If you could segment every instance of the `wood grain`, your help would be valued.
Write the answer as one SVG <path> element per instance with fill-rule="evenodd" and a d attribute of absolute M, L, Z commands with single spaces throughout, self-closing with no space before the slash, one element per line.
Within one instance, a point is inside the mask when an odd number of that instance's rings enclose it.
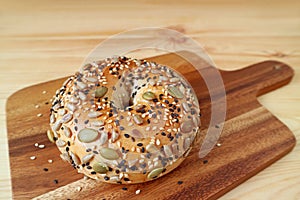
<path fill-rule="evenodd" d="M 58 157 L 59 153 L 55 146 L 48 141 L 45 133 L 48 128 L 49 104 L 45 104 L 65 79 L 60 79 L 30 87 L 17 92 L 9 98 L 7 106 L 7 120 L 13 191 L 14 199 L 24 199 L 36 197 L 38 199 L 51 199 L 64 198 L 79 199 L 83 198 L 112 199 L 216 199 L 280 158 L 291 150 L 295 144 L 295 138 L 291 131 L 256 100 L 257 96 L 275 89 L 289 83 L 293 75 L 293 70 L 286 64 L 274 61 L 267 61 L 253 65 L 243 69 L 234 71 L 220 71 L 223 79 L 226 91 L 227 105 L 226 119 L 221 137 L 218 142 L 223 146 L 215 147 L 205 158 L 199 159 L 199 150 L 210 122 L 211 110 L 210 93 L 215 92 L 218 96 L 219 86 L 213 87 L 214 91 L 208 91 L 204 81 L 194 70 L 190 64 L 176 54 L 169 54 L 148 59 L 154 61 L 171 66 L 183 74 L 189 81 L 196 92 L 200 102 L 202 127 L 200 135 L 187 159 L 171 173 L 155 181 L 127 186 L 128 191 L 122 190 L 123 185 L 114 185 L 96 182 L 92 180 L 81 181 L 82 175 L 77 174 L 69 165 L 58 159 L 54 164 L 47 163 L 47 159 Z M 46 148 L 41 150 L 33 146 L 35 142 L 46 144 Z M 208 71 L 207 75 L 213 77 L 211 73 L 212 67 L 204 66 L 203 71 Z M 33 161 L 28 160 L 31 155 L 36 155 L 37 159 Z M 134 194 L 137 189 L 141 189 L 142 193 L 138 195 Z M 37 112 L 43 113 L 43 117 L 37 117 Z M 56 178 L 60 182 L 57 184 L 52 183 Z M 34 108 L 36 104 L 41 105 L 39 109 Z M 43 169 L 48 167 L 49 171 L 44 173 Z M 182 185 L 176 184 L 179 180 L 183 181 Z M 47 94 L 42 94 L 42 90 L 47 90 Z M 82 188 L 80 192 L 76 191 L 78 187 Z M 209 163 L 204 163 L 205 159 Z"/>
<path fill-rule="evenodd" d="M 101 1 L 89 0 L 84 2 L 76 2 L 67 0 L 55 1 L 41 1 L 31 0 L 24 2 L 17 0 L 4 1 L 0 2 L 0 128 L 0 199 L 12 199 L 8 153 L 5 106 L 7 99 L 14 92 L 28 86 L 65 76 L 74 72 L 87 54 L 92 49 L 100 42 L 110 36 L 124 30 L 147 26 L 170 27 L 179 31 L 191 37 L 203 45 L 218 67 L 226 70 L 235 69 L 268 59 L 274 59 L 290 64 L 295 70 L 295 77 L 289 85 L 260 97 L 259 101 L 294 132 L 298 141 L 300 137 L 300 108 L 299 104 L 300 96 L 299 90 L 300 84 L 300 2 L 295 0 L 279 1 L 280 0 L 268 1 L 211 0 L 163 1 L 152 0 L 142 1 Z M 299 185 L 300 181 L 300 145 L 298 142 L 296 148 L 285 157 L 225 195 L 220 199 L 300 199 Z M 160 52 L 139 51 L 133 56 L 142 58 L 151 55 L 156 55 Z"/>

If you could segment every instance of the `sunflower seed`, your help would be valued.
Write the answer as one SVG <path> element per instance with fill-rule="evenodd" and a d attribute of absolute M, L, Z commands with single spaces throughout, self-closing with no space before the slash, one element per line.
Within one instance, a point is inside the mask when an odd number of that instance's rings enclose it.
<path fill-rule="evenodd" d="M 119 181 L 120 180 L 119 176 L 111 176 L 110 179 L 112 181 Z"/>
<path fill-rule="evenodd" d="M 153 145 L 155 144 L 148 144 L 146 147 L 146 151 L 151 152 L 149 153 L 153 153 L 158 152 L 158 149 Z"/>
<path fill-rule="evenodd" d="M 102 115 L 103 113 L 102 112 L 92 111 L 88 113 L 88 117 L 91 118 L 96 118 Z"/>
<path fill-rule="evenodd" d="M 91 122 L 91 125 L 94 126 L 99 127 L 104 125 L 104 121 L 100 120 L 96 121 Z"/>
<path fill-rule="evenodd" d="M 66 143 L 64 140 L 60 139 L 59 139 L 56 141 L 56 145 L 59 147 L 63 147 L 67 144 Z"/>
<path fill-rule="evenodd" d="M 106 132 L 102 131 L 100 137 L 99 145 L 101 145 L 105 144 L 108 138 L 108 134 Z"/>
<path fill-rule="evenodd" d="M 193 122 L 195 126 L 199 126 L 200 124 L 200 120 L 198 116 L 194 115 L 193 118 Z"/>
<path fill-rule="evenodd" d="M 169 79 L 167 77 L 163 76 L 159 76 L 159 80 L 162 81 L 168 81 Z"/>
<path fill-rule="evenodd" d="M 185 112 L 187 112 L 187 113 L 191 111 L 190 107 L 189 106 L 185 101 L 184 103 L 183 101 L 182 106 Z"/>
<path fill-rule="evenodd" d="M 81 100 L 84 101 L 88 98 L 87 97 L 83 92 L 78 92 L 78 95 Z"/>
<path fill-rule="evenodd" d="M 71 163 L 71 160 L 68 154 L 67 153 L 64 153 L 60 154 L 60 156 L 62 159 L 63 160 L 68 162 Z"/>
<path fill-rule="evenodd" d="M 112 132 L 111 142 L 114 142 L 118 139 L 119 135 L 114 129 Z"/>
<path fill-rule="evenodd" d="M 68 123 L 73 117 L 74 116 L 70 113 L 65 114 L 61 119 L 60 122 L 63 123 Z"/>
<path fill-rule="evenodd" d="M 138 161 L 138 159 L 133 159 L 135 160 L 128 160 L 127 163 L 128 161 L 128 166 L 131 167 L 135 165 Z"/>
<path fill-rule="evenodd" d="M 80 160 L 77 155 L 70 151 L 70 155 L 72 159 L 76 165 L 80 165 Z"/>
<path fill-rule="evenodd" d="M 53 113 L 52 113 L 50 117 L 50 122 L 51 124 L 55 123 L 56 119 Z"/>
<path fill-rule="evenodd" d="M 70 96 L 69 102 L 73 104 L 77 104 L 78 103 L 78 99 L 76 97 L 72 96 L 71 98 Z"/>
<path fill-rule="evenodd" d="M 85 77 L 86 80 L 90 82 L 94 82 L 93 83 L 97 82 L 98 79 L 94 77 Z"/>
<path fill-rule="evenodd" d="M 82 82 L 78 81 L 77 84 L 78 88 L 82 90 L 86 88 L 87 86 L 88 85 Z"/>
<path fill-rule="evenodd" d="M 164 168 L 157 168 L 155 169 L 154 169 L 149 173 L 147 177 L 149 178 L 147 179 L 152 179 L 157 177 L 162 173 L 163 169 Z"/>
<path fill-rule="evenodd" d="M 68 128 L 70 127 L 68 127 L 64 125 L 63 124 L 64 134 L 65 136 L 69 138 L 70 138 L 72 134 L 70 129 Z"/>
<path fill-rule="evenodd" d="M 62 116 L 66 113 L 66 110 L 64 109 L 59 109 L 58 112 L 59 115 Z"/>
<path fill-rule="evenodd" d="M 148 91 L 144 93 L 143 93 L 142 97 L 146 100 L 152 100 L 156 98 L 155 94 L 153 92 L 149 91 Z"/>
<path fill-rule="evenodd" d="M 54 143 L 55 142 L 54 139 L 54 135 L 52 131 L 51 130 L 47 130 L 47 135 L 50 142 Z"/>
<path fill-rule="evenodd" d="M 170 82 L 175 83 L 173 82 L 178 82 L 180 79 L 176 77 L 173 78 L 172 79 L 171 77 Z"/>
<path fill-rule="evenodd" d="M 73 104 L 69 103 L 65 106 L 71 111 L 74 112 L 76 110 L 76 106 Z"/>
<path fill-rule="evenodd" d="M 94 154 L 88 154 L 84 156 L 83 156 L 81 160 L 82 160 L 82 164 L 84 164 L 90 161 L 94 156 Z"/>
<path fill-rule="evenodd" d="M 106 159 L 111 160 L 115 160 L 119 158 L 119 156 L 117 152 L 113 149 L 109 148 L 101 148 L 100 151 L 101 156 Z"/>
<path fill-rule="evenodd" d="M 78 134 L 78 140 L 85 143 L 89 143 L 95 141 L 97 139 L 98 135 L 98 131 L 95 130 L 90 128 L 83 128 L 85 129 L 81 129 Z"/>
<path fill-rule="evenodd" d="M 154 86 L 156 83 L 156 81 L 152 79 L 150 79 L 148 83 L 152 86 Z"/>
<path fill-rule="evenodd" d="M 163 145 L 164 149 L 164 151 L 167 157 L 171 157 L 173 153 L 172 152 L 171 148 L 167 145 Z"/>
<path fill-rule="evenodd" d="M 60 121 L 56 121 L 52 127 L 53 132 L 58 131 L 60 128 L 62 124 Z"/>
<path fill-rule="evenodd" d="M 138 125 L 144 124 L 143 123 L 143 119 L 139 116 L 141 115 L 134 115 L 133 118 L 134 122 Z"/>
<path fill-rule="evenodd" d="M 176 98 L 180 98 L 179 99 L 184 97 L 183 93 L 176 87 L 172 86 L 169 86 L 167 89 L 168 93 L 172 96 Z"/>
<path fill-rule="evenodd" d="M 102 97 L 107 93 L 108 89 L 108 88 L 104 86 L 99 86 L 101 87 L 96 88 L 95 93 L 95 97 L 97 98 L 101 98 Z"/>
<path fill-rule="evenodd" d="M 185 138 L 183 146 L 184 150 L 185 150 L 189 148 L 191 144 L 191 142 L 190 138 Z"/>
<path fill-rule="evenodd" d="M 135 138 L 143 138 L 144 137 L 142 133 L 138 130 L 137 129 L 133 129 L 131 132 L 131 136 L 133 136 Z"/>
<path fill-rule="evenodd" d="M 186 120 L 188 121 L 184 121 L 181 125 L 181 127 L 180 125 L 181 132 L 185 133 L 189 133 L 191 130 L 192 132 L 193 124 L 192 120 Z"/>

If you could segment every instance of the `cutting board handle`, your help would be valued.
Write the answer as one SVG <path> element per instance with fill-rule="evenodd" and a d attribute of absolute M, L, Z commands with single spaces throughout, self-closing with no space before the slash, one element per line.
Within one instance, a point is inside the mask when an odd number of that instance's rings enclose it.
<path fill-rule="evenodd" d="M 284 63 L 276 61 L 271 60 L 265 61 L 255 64 L 249 66 L 235 71 L 221 71 L 224 82 L 231 84 L 225 84 L 228 86 L 225 90 L 238 89 L 242 92 L 248 92 L 257 96 L 267 93 L 289 83 L 294 75 L 294 71 L 291 67 Z"/>

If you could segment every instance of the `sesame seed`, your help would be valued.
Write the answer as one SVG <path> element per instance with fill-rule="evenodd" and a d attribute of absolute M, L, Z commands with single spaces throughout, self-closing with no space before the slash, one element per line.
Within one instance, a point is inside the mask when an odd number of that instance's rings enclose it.
<path fill-rule="evenodd" d="M 137 189 L 139 190 L 135 190 L 137 191 L 135 192 L 137 195 L 140 194 L 141 190 Z"/>
<path fill-rule="evenodd" d="M 42 94 L 46 94 L 47 92 L 48 91 L 43 91 Z"/>
<path fill-rule="evenodd" d="M 36 158 L 36 156 L 31 156 L 30 158 L 31 160 L 35 160 Z"/>
<path fill-rule="evenodd" d="M 36 117 L 42 117 L 44 115 L 40 113 L 36 115 L 38 116 Z"/>
<path fill-rule="evenodd" d="M 79 192 L 79 190 L 80 192 L 82 188 L 79 186 L 75 189 Z"/>
<path fill-rule="evenodd" d="M 219 143 L 217 143 L 216 146 L 220 147 L 222 145 Z"/>
<path fill-rule="evenodd" d="M 49 159 L 48 162 L 49 163 L 53 163 L 53 160 Z"/>
<path fill-rule="evenodd" d="M 35 143 L 34 146 L 37 147 L 40 145 L 37 143 Z"/>
<path fill-rule="evenodd" d="M 141 147 L 142 145 L 143 147 L 143 143 L 137 143 L 137 146 Z"/>
<path fill-rule="evenodd" d="M 39 105 L 35 105 L 35 108 L 40 108 L 40 106 Z"/>
<path fill-rule="evenodd" d="M 37 146 L 41 149 L 45 148 L 45 145 L 41 144 Z"/>

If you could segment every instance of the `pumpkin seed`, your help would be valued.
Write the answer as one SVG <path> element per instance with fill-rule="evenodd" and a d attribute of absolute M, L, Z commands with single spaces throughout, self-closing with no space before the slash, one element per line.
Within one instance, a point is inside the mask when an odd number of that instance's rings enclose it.
<path fill-rule="evenodd" d="M 69 138 L 72 136 L 71 130 L 68 128 L 70 127 L 68 127 L 64 125 L 63 124 L 64 134 L 65 136 Z"/>
<path fill-rule="evenodd" d="M 98 131 L 97 131 L 93 129 L 87 128 L 83 128 L 85 129 L 81 129 L 78 134 L 78 140 L 85 143 L 89 143 L 95 141 L 97 139 L 98 135 Z"/>
<path fill-rule="evenodd" d="M 97 98 L 101 98 L 102 97 L 107 93 L 108 89 L 108 88 L 104 86 L 99 86 L 101 87 L 96 88 L 95 93 L 95 97 Z"/>
<path fill-rule="evenodd" d="M 108 171 L 108 167 L 102 164 L 97 162 L 98 163 L 94 163 L 92 168 L 93 168 L 94 171 L 98 173 L 103 174 L 107 172 Z"/>
<path fill-rule="evenodd" d="M 60 139 L 59 139 L 56 141 L 56 145 L 59 147 L 63 147 L 67 144 L 66 143 L 64 140 Z"/>
<path fill-rule="evenodd" d="M 83 164 L 84 164 L 90 161 L 94 156 L 94 154 L 88 154 L 84 156 L 83 155 L 82 159 L 81 159 Z"/>
<path fill-rule="evenodd" d="M 100 151 L 101 156 L 106 159 L 111 160 L 115 160 L 119 158 L 119 155 L 118 154 L 114 149 L 110 148 L 101 148 Z"/>
<path fill-rule="evenodd" d="M 147 177 L 149 178 L 147 179 L 151 179 L 156 178 L 162 173 L 163 169 L 164 168 L 157 168 L 155 169 L 154 169 L 149 173 Z"/>
<path fill-rule="evenodd" d="M 54 139 L 54 135 L 52 131 L 51 130 L 47 130 L 47 135 L 50 142 L 54 143 L 55 142 Z"/>
<path fill-rule="evenodd" d="M 191 130 L 192 132 L 193 124 L 192 120 L 188 120 L 186 121 L 185 121 L 181 124 L 180 129 L 181 127 L 181 132 L 185 133 L 189 133 Z"/>
<path fill-rule="evenodd" d="M 143 93 L 142 97 L 146 100 L 152 100 L 156 98 L 155 94 L 153 92 L 149 91 L 148 91 L 144 93 Z"/>
<path fill-rule="evenodd" d="M 184 97 L 183 93 L 176 87 L 172 86 L 169 86 L 167 89 L 168 93 L 172 96 L 176 98 L 179 98 L 180 99 Z"/>
<path fill-rule="evenodd" d="M 72 159 L 76 165 L 80 165 L 80 160 L 77 155 L 72 152 L 70 152 L 70 155 Z"/>
<path fill-rule="evenodd" d="M 138 125 L 143 124 L 143 119 L 138 115 L 134 115 L 133 118 L 134 122 Z"/>

